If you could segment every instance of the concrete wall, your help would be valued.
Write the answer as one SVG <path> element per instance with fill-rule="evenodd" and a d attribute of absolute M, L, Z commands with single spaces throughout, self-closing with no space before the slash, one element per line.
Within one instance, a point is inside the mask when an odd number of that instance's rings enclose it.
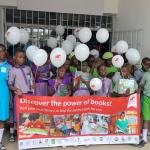
<path fill-rule="evenodd" d="M 0 0 L 0 6 L 15 6 L 20 8 L 21 9 L 42 10 L 40 11 L 55 11 L 59 12 L 76 13 L 82 13 L 96 15 L 101 15 L 103 12 L 107 14 L 116 14 L 118 11 L 118 0 Z"/>
<path fill-rule="evenodd" d="M 101 15 L 103 14 L 104 4 L 104 0 L 41 0 L 18 0 L 18 8 L 21 9 L 34 10 L 49 11 L 54 12 L 71 13 L 84 14 L 97 15 Z"/>
<path fill-rule="evenodd" d="M 118 1 L 120 0 L 104 0 L 104 13 L 113 14 L 117 14 L 118 12 L 118 3 L 119 5 Z"/>
<path fill-rule="evenodd" d="M 116 21 L 116 30 L 129 30 L 142 29 L 143 31 L 143 47 L 141 51 L 142 51 L 142 57 L 149 56 L 150 58 L 150 7 L 149 9 L 150 4 L 150 0 L 119 0 L 119 6 L 118 13 Z"/>
<path fill-rule="evenodd" d="M 17 0 L 0 0 L 0 6 L 17 6 Z"/>

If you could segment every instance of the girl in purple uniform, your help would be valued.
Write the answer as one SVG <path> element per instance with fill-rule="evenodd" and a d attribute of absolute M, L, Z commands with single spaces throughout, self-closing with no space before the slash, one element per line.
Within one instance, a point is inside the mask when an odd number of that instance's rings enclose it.
<path fill-rule="evenodd" d="M 70 85 L 72 85 L 74 74 L 75 73 L 70 72 L 70 68 L 71 62 L 68 58 L 63 66 L 66 68 L 66 75 L 65 75 L 68 79 L 70 83 Z"/>
<path fill-rule="evenodd" d="M 50 94 L 52 96 L 67 96 L 71 95 L 71 83 L 67 76 L 66 75 L 66 68 L 64 67 L 62 67 L 58 69 L 56 78 L 52 79 L 51 78 L 48 82 L 49 84 Z"/>
<path fill-rule="evenodd" d="M 36 67 L 33 63 L 32 68 L 32 70 L 35 77 L 35 95 L 38 96 L 47 96 L 49 95 L 48 88 L 48 80 L 50 76 L 51 65 L 48 63 L 46 63 L 46 64 L 40 67 Z"/>
<path fill-rule="evenodd" d="M 89 83 L 92 77 L 92 76 L 91 74 L 87 72 L 88 65 L 87 62 L 83 62 L 82 65 L 82 71 L 77 71 L 75 72 L 74 83 L 73 88 L 74 86 L 74 91 L 75 91 L 73 95 L 76 96 L 89 96 L 90 94 L 90 88 Z"/>
<path fill-rule="evenodd" d="M 16 112 L 16 99 L 17 95 L 20 96 L 24 95 L 22 94 L 27 94 L 32 95 L 33 93 L 34 85 L 34 81 L 31 69 L 29 66 L 24 65 L 26 59 L 24 51 L 23 51 L 20 49 L 18 49 L 15 55 L 15 66 L 10 69 L 8 83 L 11 90 L 15 93 L 14 100 L 14 123 L 18 122 L 17 121 Z M 13 132 L 12 130 L 11 135 L 12 140 L 14 139 Z"/>

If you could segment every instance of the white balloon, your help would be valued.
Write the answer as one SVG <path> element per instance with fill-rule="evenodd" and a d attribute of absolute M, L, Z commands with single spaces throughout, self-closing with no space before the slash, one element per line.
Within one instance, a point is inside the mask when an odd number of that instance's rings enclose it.
<path fill-rule="evenodd" d="M 62 25 L 58 25 L 57 27 L 56 25 L 56 33 L 61 36 L 64 34 L 65 30 L 63 26 Z"/>
<path fill-rule="evenodd" d="M 109 36 L 109 33 L 107 29 L 103 28 L 102 28 L 98 30 L 96 34 L 96 38 L 98 42 L 103 43 L 104 43 L 108 40 Z"/>
<path fill-rule="evenodd" d="M 98 78 L 93 78 L 90 82 L 90 88 L 94 91 L 99 91 L 102 87 L 102 81 Z"/>
<path fill-rule="evenodd" d="M 20 29 L 21 36 L 20 39 L 20 43 L 25 44 L 29 41 L 29 33 L 24 29 Z"/>
<path fill-rule="evenodd" d="M 70 41 L 73 45 L 74 47 L 76 44 L 76 37 L 73 35 L 68 35 L 66 39 L 66 40 Z"/>
<path fill-rule="evenodd" d="M 113 66 L 115 66 L 117 68 L 121 68 L 123 66 L 124 62 L 124 60 L 122 56 L 120 55 L 116 55 L 112 58 L 112 62 Z"/>
<path fill-rule="evenodd" d="M 126 41 L 120 40 L 122 41 L 118 41 L 116 45 L 116 52 L 120 54 L 126 53 L 126 52 L 128 49 L 128 43 Z"/>
<path fill-rule="evenodd" d="M 79 34 L 80 28 L 77 28 L 74 30 L 74 34 L 76 38 L 79 38 Z"/>
<path fill-rule="evenodd" d="M 126 53 L 126 57 L 129 63 L 129 64 L 134 65 L 138 64 L 141 58 L 139 51 L 133 48 L 129 49 L 128 49 Z"/>
<path fill-rule="evenodd" d="M 18 43 L 19 43 L 21 36 L 21 34 L 19 28 L 15 27 L 10 27 L 5 34 L 5 36 L 7 40 L 10 44 L 15 45 Z"/>
<path fill-rule="evenodd" d="M 36 46 L 34 45 L 30 46 L 29 46 L 26 51 L 26 55 L 29 60 L 32 61 L 33 61 L 33 56 L 36 52 L 37 51 L 40 49 Z"/>
<path fill-rule="evenodd" d="M 71 53 L 72 52 L 74 47 L 72 43 L 70 41 L 66 40 L 62 42 L 62 47 L 65 51 L 67 55 Z"/>
<path fill-rule="evenodd" d="M 37 50 L 33 56 L 33 61 L 36 66 L 41 66 L 45 64 L 48 58 L 48 55 L 46 51 L 42 49 L 39 49 L 38 52 Z"/>
<path fill-rule="evenodd" d="M 75 56 L 78 60 L 82 62 L 82 61 L 86 60 L 89 56 L 89 47 L 87 45 L 83 44 L 79 44 L 75 49 Z"/>
<path fill-rule="evenodd" d="M 53 65 L 58 68 L 60 67 L 65 63 L 66 59 L 66 53 L 62 48 L 56 47 L 58 48 L 53 49 L 50 55 L 50 58 Z"/>
<path fill-rule="evenodd" d="M 52 49 L 57 47 L 57 39 L 53 37 L 51 37 L 47 40 L 47 44 L 51 49 L 52 47 Z"/>
<path fill-rule="evenodd" d="M 82 43 L 86 43 L 91 39 L 92 35 L 91 29 L 86 27 L 82 28 L 79 32 L 79 38 Z"/>
<path fill-rule="evenodd" d="M 90 51 L 91 56 L 92 55 L 96 58 L 100 57 L 99 56 L 99 51 L 95 49 L 94 49 Z"/>

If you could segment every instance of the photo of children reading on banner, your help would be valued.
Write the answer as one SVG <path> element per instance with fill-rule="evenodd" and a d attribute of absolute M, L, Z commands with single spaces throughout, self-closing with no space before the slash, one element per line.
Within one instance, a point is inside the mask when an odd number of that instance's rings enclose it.
<path fill-rule="evenodd" d="M 90 134 L 108 134 L 108 125 L 109 115 L 93 114 L 83 114 L 82 117 L 82 124 L 81 135 Z"/>
<path fill-rule="evenodd" d="M 109 121 L 109 134 L 137 134 L 138 132 L 137 127 L 138 129 L 138 123 L 137 112 L 135 111 L 125 111 L 127 112 L 122 112 L 118 113 L 115 115 L 110 116 Z"/>
<path fill-rule="evenodd" d="M 81 116 L 77 114 L 75 115 L 57 115 L 59 116 L 54 115 L 52 118 L 52 121 L 50 131 L 50 136 L 64 136 L 79 135 L 81 126 L 80 120 L 81 118 Z"/>
<path fill-rule="evenodd" d="M 49 132 L 50 128 L 50 117 L 48 115 L 40 114 L 33 114 L 23 113 L 25 114 L 20 114 L 20 121 L 19 132 L 20 136 L 29 135 L 31 135 L 31 137 L 38 135 L 40 135 L 47 136 Z"/>

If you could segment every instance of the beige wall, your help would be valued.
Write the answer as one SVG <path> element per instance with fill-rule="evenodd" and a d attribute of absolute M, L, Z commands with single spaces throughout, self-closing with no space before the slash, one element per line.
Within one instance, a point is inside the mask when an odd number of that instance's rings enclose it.
<path fill-rule="evenodd" d="M 0 0 L 0 6 L 17 6 L 17 0 Z"/>
<path fill-rule="evenodd" d="M 118 3 L 119 5 L 118 0 L 104 0 L 104 13 L 115 14 L 119 13 L 118 12 Z"/>
<path fill-rule="evenodd" d="M 97 15 L 101 15 L 103 14 L 104 4 L 104 0 L 18 0 L 18 8 L 21 9 L 36 10 L 47 11 L 54 12 L 71 13 L 84 14 Z"/>
<path fill-rule="evenodd" d="M 150 0 L 119 0 L 119 6 L 117 18 L 116 30 L 129 30 L 142 29 L 144 33 L 143 34 L 143 47 L 141 51 L 142 51 L 142 57 L 149 56 L 150 58 Z"/>
<path fill-rule="evenodd" d="M 118 11 L 118 0 L 0 0 L 0 6 L 19 6 L 20 9 L 26 9 L 46 11 L 55 11 L 59 12 L 76 13 L 82 13 L 96 15 L 101 15 L 103 12 L 109 14 L 116 14 Z"/>

